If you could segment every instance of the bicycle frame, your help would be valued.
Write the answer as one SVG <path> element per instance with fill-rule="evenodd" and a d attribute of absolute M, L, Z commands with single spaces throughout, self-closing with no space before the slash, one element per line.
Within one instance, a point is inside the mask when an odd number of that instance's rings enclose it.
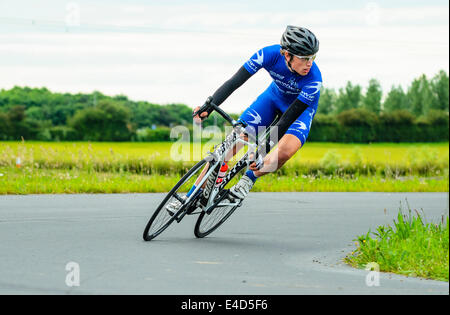
<path fill-rule="evenodd" d="M 225 140 L 214 152 L 211 156 L 216 156 L 215 162 L 212 166 L 211 169 L 215 171 L 221 166 L 224 161 L 226 155 L 230 149 L 234 148 L 236 144 L 241 143 L 248 146 L 254 150 L 257 146 L 256 143 L 252 143 L 241 138 L 240 135 L 246 131 L 242 126 L 237 126 L 229 136 Z M 207 211 L 214 203 L 214 199 L 228 181 L 228 180 L 234 172 L 242 166 L 241 161 L 248 163 L 245 155 L 228 173 L 224 180 L 222 184 L 218 186 L 215 185 L 217 178 L 218 173 L 214 176 L 210 176 L 207 180 L 207 184 L 203 193 L 204 198 L 208 200 L 204 206 L 203 211 Z M 237 204 L 228 203 L 227 206 L 235 205 L 239 205 Z"/>
<path fill-rule="evenodd" d="M 242 122 L 237 122 L 216 105 L 212 103 L 209 97 L 207 101 L 199 111 L 193 114 L 193 116 L 206 110 L 210 106 L 234 127 L 233 131 L 230 133 L 220 145 L 215 147 L 213 152 L 209 152 L 209 156 L 205 158 L 209 164 L 207 172 L 196 186 L 197 186 L 188 199 L 184 201 L 184 205 L 189 205 L 193 198 L 198 198 L 197 194 L 206 181 L 206 186 L 198 202 L 203 211 L 208 212 L 213 208 L 220 206 L 236 206 L 240 204 L 236 203 L 228 203 L 221 205 L 220 203 L 226 195 L 221 196 L 218 201 L 213 202 L 217 195 L 234 175 L 240 170 L 244 163 L 248 165 L 250 161 L 248 158 L 248 151 L 234 166 L 228 173 L 221 184 L 216 187 L 216 183 L 218 175 L 218 171 L 223 162 L 229 150 L 239 143 L 246 145 L 255 153 L 259 142 L 258 139 L 265 139 L 274 125 L 278 121 L 279 116 L 273 121 L 270 127 L 265 130 L 257 139 L 250 136 L 247 138 L 254 140 L 254 142 L 246 141 L 239 136 L 247 131 L 245 130 L 246 124 Z M 181 221 L 187 211 L 183 211 L 180 218 L 176 221 Z"/>
<path fill-rule="evenodd" d="M 227 137 L 220 146 L 216 147 L 214 151 L 208 153 L 210 154 L 206 159 L 209 163 L 208 170 L 199 183 L 198 183 L 196 188 L 191 195 L 184 203 L 189 204 L 206 181 L 208 181 L 202 196 L 207 200 L 206 205 L 201 205 L 204 212 L 213 204 L 214 199 L 222 188 L 222 185 L 216 187 L 215 185 L 218 174 L 211 176 L 212 172 L 217 171 L 218 166 L 223 164 L 227 152 L 239 142 L 254 149 L 256 148 L 256 144 L 241 139 L 239 135 L 246 131 L 241 125 L 237 125 L 231 133 Z M 229 177 L 237 167 L 237 163 L 227 175 Z M 227 204 L 231 206 L 235 204 Z M 242 164 L 238 165 L 242 167 Z"/>
<path fill-rule="evenodd" d="M 213 152 L 209 152 L 209 156 L 205 160 L 210 163 L 207 172 L 196 186 L 195 190 L 191 194 L 184 202 L 176 193 L 174 196 L 185 205 L 190 205 L 194 197 L 197 198 L 197 193 L 202 187 L 206 180 L 207 182 L 205 189 L 197 202 L 202 209 L 202 211 L 206 211 L 214 205 L 213 200 L 222 187 L 223 186 L 216 187 L 215 185 L 218 175 L 218 170 L 222 164 L 229 149 L 233 148 L 235 144 L 241 141 L 245 144 L 256 146 L 239 138 L 239 135 L 246 130 L 239 124 L 236 123 L 235 127 L 231 133 L 226 138 Z M 175 220 L 179 223 L 187 213 L 186 206 L 184 206 L 184 210 L 182 210 L 179 216 Z M 206 204 L 201 203 L 202 199 L 206 199 Z M 236 169 L 236 165 L 234 166 L 232 170 Z M 217 172 L 214 176 L 213 172 Z M 230 203 L 227 205 L 235 205 Z"/>
<path fill-rule="evenodd" d="M 227 174 L 224 178 L 223 183 L 216 187 L 216 182 L 218 174 L 217 170 L 224 161 L 225 157 L 229 150 L 233 148 L 236 144 L 241 143 L 249 147 L 249 152 L 255 152 L 259 141 L 253 142 L 242 139 L 240 135 L 245 132 L 245 128 L 241 125 L 237 125 L 234 129 L 227 137 L 213 152 L 209 152 L 210 155 L 205 159 L 210 163 L 207 172 L 198 184 L 196 188 L 191 195 L 185 202 L 185 204 L 189 204 L 198 191 L 207 180 L 206 186 L 200 200 L 206 200 L 206 203 L 198 202 L 203 211 L 209 212 L 214 208 L 220 206 L 238 206 L 239 203 L 229 203 L 222 204 L 220 203 L 226 195 L 221 196 L 220 200 L 214 201 L 217 195 L 234 175 L 242 168 L 243 164 L 249 165 L 248 152 L 241 158 Z M 261 139 L 265 139 L 272 129 L 269 128 L 257 138 Z M 277 120 L 272 123 L 271 127 L 275 124 Z M 212 173 L 216 171 L 215 175 Z"/>

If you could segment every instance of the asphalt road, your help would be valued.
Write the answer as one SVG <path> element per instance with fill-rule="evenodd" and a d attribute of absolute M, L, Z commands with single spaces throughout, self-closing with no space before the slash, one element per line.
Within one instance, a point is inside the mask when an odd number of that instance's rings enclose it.
<path fill-rule="evenodd" d="M 406 199 L 413 209 L 423 209 L 429 222 L 435 222 L 449 213 L 447 193 L 251 193 L 244 203 L 223 226 L 205 239 L 196 239 L 192 232 L 197 216 L 188 216 L 179 224 L 175 223 L 153 241 L 143 242 L 142 232 L 153 210 L 162 199 L 164 194 L 78 195 L 48 195 L 0 196 L 0 294 L 186 294 L 201 295 L 274 294 L 449 294 L 448 283 L 381 273 L 378 286 L 367 286 L 368 271 L 354 269 L 344 264 L 341 260 L 355 248 L 353 239 L 381 224 L 391 224 L 401 206 L 406 209 Z"/>

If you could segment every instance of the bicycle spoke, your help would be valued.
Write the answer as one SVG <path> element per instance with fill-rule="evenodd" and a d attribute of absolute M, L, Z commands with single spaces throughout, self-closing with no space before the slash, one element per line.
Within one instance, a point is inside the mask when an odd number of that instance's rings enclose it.
<path fill-rule="evenodd" d="M 217 224 L 228 212 L 232 207 L 216 207 L 211 214 L 206 216 L 206 221 L 204 218 L 205 223 L 203 228 L 204 230 L 208 230 Z"/>

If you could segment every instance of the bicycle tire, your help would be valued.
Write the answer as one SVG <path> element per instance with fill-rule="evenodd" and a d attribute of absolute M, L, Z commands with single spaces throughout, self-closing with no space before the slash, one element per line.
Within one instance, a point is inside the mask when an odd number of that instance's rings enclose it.
<path fill-rule="evenodd" d="M 201 212 L 197 220 L 194 230 L 194 235 L 198 238 L 203 238 L 210 234 L 214 231 L 228 219 L 239 206 L 234 206 L 226 210 L 219 213 L 217 207 L 213 208 L 209 214 L 204 211 Z M 237 175 L 241 173 L 243 169 L 247 166 L 246 160 L 247 158 L 247 154 L 237 163 L 241 163 L 236 172 L 229 177 L 227 181 L 223 185 L 221 191 L 219 191 L 217 199 L 221 194 L 224 190 L 226 185 Z M 202 228 L 202 223 L 206 220 L 215 220 L 208 228 Z"/>
<path fill-rule="evenodd" d="M 184 211 L 190 211 L 184 207 L 183 207 L 178 210 L 176 214 L 171 215 L 166 211 L 161 212 L 161 210 L 165 209 L 166 204 L 173 198 L 178 191 L 179 188 L 195 175 L 196 172 L 201 171 L 203 166 L 208 162 L 204 159 L 203 159 L 192 167 L 169 192 L 157 208 L 148 222 L 144 230 L 143 237 L 144 241 L 149 241 L 153 239 L 160 234 L 172 224 L 180 214 Z M 162 221 L 156 229 L 156 231 L 150 233 L 151 229 L 155 227 L 154 223 L 158 223 L 158 220 Z M 192 207 L 192 202 L 188 206 Z"/>

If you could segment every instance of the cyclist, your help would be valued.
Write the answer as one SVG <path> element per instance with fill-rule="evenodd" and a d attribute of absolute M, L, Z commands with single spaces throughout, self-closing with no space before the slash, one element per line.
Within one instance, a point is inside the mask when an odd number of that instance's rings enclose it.
<path fill-rule="evenodd" d="M 248 125 L 246 132 L 256 137 L 260 126 L 270 126 L 278 111 L 283 114 L 277 124 L 278 137 L 274 140 L 278 143 L 277 148 L 265 156 L 251 164 L 250 168 L 237 184 L 230 188 L 230 192 L 232 201 L 242 201 L 252 188 L 257 178 L 279 169 L 304 145 L 308 136 L 313 118 L 316 114 L 322 81 L 321 73 L 317 65 L 314 61 L 319 48 L 319 42 L 315 35 L 307 28 L 288 25 L 282 36 L 280 45 L 267 46 L 257 52 L 227 81 L 213 94 L 212 99 L 213 104 L 219 105 L 254 74 L 262 68 L 268 72 L 273 80 L 269 87 L 243 112 L 239 119 L 245 121 Z M 200 113 L 193 118 L 198 123 L 207 118 L 212 110 Z M 176 205 L 169 207 L 175 210 L 181 203 L 175 200 Z M 198 111 L 201 107 L 195 107 L 194 112 Z M 232 151 L 233 155 L 240 149 Z"/>

